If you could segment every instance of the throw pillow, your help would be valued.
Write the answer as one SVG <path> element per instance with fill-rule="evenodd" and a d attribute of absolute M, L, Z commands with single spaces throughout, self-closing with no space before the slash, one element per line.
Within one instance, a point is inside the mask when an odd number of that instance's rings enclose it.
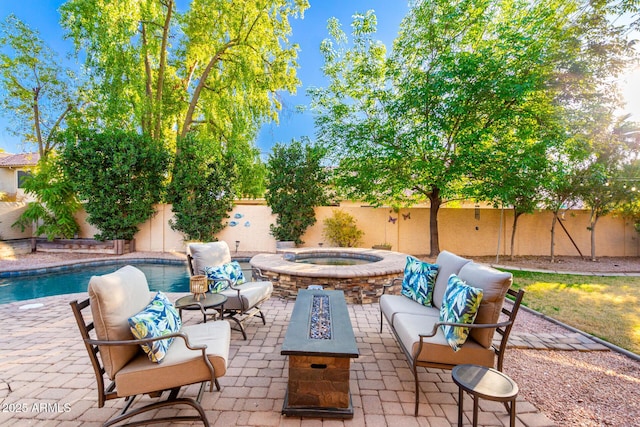
<path fill-rule="evenodd" d="M 211 283 L 210 288 L 210 292 L 217 293 L 229 288 L 229 282 L 218 280 L 221 279 L 229 279 L 233 285 L 245 283 L 246 282 L 240 264 L 236 261 L 231 261 L 233 262 L 226 263 L 219 266 L 211 267 L 205 267 L 205 274 Z"/>
<path fill-rule="evenodd" d="M 440 321 L 457 323 L 472 324 L 475 320 L 480 303 L 482 299 L 483 293 L 482 289 L 475 288 L 466 284 L 453 273 L 449 278 L 440 312 Z M 449 345 L 457 352 L 466 341 L 469 334 L 469 328 L 455 326 L 441 325 L 442 330 Z"/>
<path fill-rule="evenodd" d="M 438 265 L 424 262 L 408 255 L 404 273 L 401 294 L 416 301 L 417 302 L 426 306 L 432 306 L 434 286 L 439 267 Z"/>
<path fill-rule="evenodd" d="M 164 293 L 158 292 L 152 301 L 140 312 L 128 319 L 131 330 L 135 338 L 140 339 L 161 337 L 179 331 L 181 326 L 181 321 L 178 313 L 174 306 Z M 152 362 L 158 363 L 162 361 L 166 354 L 174 338 L 163 339 L 140 345 Z"/>

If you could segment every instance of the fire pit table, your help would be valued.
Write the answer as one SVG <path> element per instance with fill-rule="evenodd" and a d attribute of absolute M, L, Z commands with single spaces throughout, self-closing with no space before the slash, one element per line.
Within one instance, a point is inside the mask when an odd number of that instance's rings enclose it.
<path fill-rule="evenodd" d="M 281 414 L 303 416 L 341 418 L 353 418 L 353 408 L 349 386 L 351 358 L 358 358 L 359 354 L 343 291 L 310 290 L 299 290 L 280 354 L 289 356 L 289 372 L 288 385 Z"/>

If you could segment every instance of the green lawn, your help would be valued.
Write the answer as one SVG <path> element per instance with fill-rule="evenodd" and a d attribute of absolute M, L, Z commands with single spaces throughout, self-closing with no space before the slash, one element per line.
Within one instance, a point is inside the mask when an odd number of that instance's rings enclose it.
<path fill-rule="evenodd" d="M 640 355 L 640 299 L 637 295 L 640 291 L 640 277 L 626 277 L 622 276 L 610 277 L 591 276 L 515 271 L 511 271 L 514 277 L 514 289 L 525 288 L 524 305 L 541 313 Z"/>

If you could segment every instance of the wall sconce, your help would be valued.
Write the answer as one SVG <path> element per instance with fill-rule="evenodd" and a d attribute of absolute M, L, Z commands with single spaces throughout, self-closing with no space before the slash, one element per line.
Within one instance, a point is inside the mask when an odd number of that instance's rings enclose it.
<path fill-rule="evenodd" d="M 241 241 L 237 240 L 235 242 L 235 250 L 236 254 L 238 252 L 238 248 L 240 244 L 240 242 Z"/>
<path fill-rule="evenodd" d="M 476 220 L 480 220 L 480 208 L 478 204 L 476 204 L 475 207 L 474 211 L 474 215 Z"/>

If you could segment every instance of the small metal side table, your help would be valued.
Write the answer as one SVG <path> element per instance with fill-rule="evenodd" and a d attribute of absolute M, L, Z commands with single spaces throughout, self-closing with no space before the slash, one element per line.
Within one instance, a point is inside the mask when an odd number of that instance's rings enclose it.
<path fill-rule="evenodd" d="M 516 398 L 519 391 L 517 384 L 510 378 L 503 373 L 494 369 L 481 366 L 465 364 L 454 367 L 452 371 L 452 378 L 459 388 L 458 427 L 462 427 L 463 411 L 463 399 L 465 391 L 472 395 L 474 400 L 473 411 L 473 427 L 477 426 L 478 420 L 478 399 L 481 398 L 494 401 L 503 402 L 509 411 L 510 417 L 510 426 L 514 427 L 516 418 Z"/>
<path fill-rule="evenodd" d="M 224 310 L 224 303 L 228 300 L 225 295 L 207 292 L 197 300 L 193 294 L 182 297 L 175 302 L 175 306 L 179 311 L 180 318 L 182 318 L 182 310 L 200 310 L 203 315 L 203 322 L 206 323 L 207 319 L 206 309 L 216 309 L 221 315 Z"/>

